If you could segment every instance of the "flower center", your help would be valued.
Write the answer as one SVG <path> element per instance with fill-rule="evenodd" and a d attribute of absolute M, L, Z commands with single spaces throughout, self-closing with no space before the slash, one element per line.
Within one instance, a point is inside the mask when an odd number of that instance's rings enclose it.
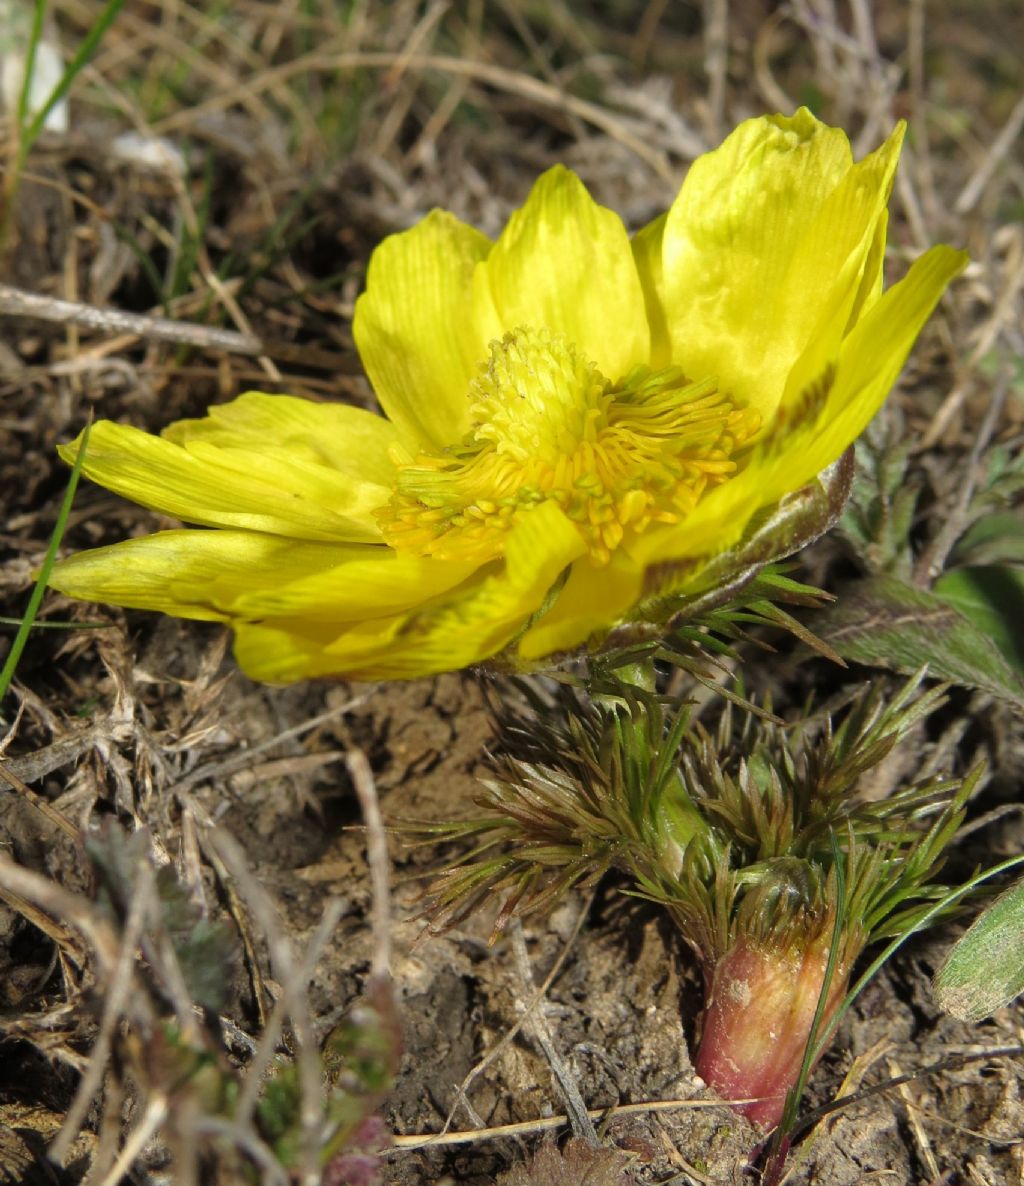
<path fill-rule="evenodd" d="M 758 430 L 758 413 L 735 408 L 713 380 L 690 383 L 676 367 L 655 372 L 640 366 L 614 384 L 562 337 L 523 326 L 490 345 L 490 356 L 469 388 L 471 429 L 462 442 L 437 455 L 423 454 L 400 463 L 393 496 L 376 514 L 386 541 L 397 550 L 446 559 L 490 560 L 502 554 L 504 540 L 522 509 L 553 499 L 578 528 L 596 565 L 606 564 L 614 550 L 653 523 L 674 524 L 690 513 L 705 491 L 735 473 L 734 452 Z"/>

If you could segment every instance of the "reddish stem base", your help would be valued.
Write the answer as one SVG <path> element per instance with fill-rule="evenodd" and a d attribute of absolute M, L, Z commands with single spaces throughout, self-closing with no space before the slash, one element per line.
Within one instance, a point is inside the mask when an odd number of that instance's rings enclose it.
<path fill-rule="evenodd" d="M 781 1118 L 787 1093 L 796 1084 L 824 979 L 828 955 L 819 942 L 804 950 L 764 950 L 739 941 L 716 965 L 704 1017 L 703 1034 L 696 1062 L 697 1073 L 724 1099 L 755 1099 L 750 1103 L 735 1105 L 737 1110 L 759 1125 L 774 1127 Z M 845 993 L 849 970 L 839 967 L 830 987 L 823 1023 L 828 1021 Z"/>

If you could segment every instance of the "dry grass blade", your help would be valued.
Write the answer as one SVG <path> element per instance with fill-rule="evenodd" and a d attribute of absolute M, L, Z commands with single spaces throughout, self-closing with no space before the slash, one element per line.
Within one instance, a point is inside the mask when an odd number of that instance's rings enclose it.
<path fill-rule="evenodd" d="M 358 708 L 367 700 L 367 694 L 348 698 L 343 702 L 294 725 L 229 758 L 201 764 L 176 782 L 173 789 L 179 793 L 206 782 L 224 778 L 229 775 L 252 768 L 257 764 L 253 760 L 266 752 L 340 718 Z"/>
<path fill-rule="evenodd" d="M 954 205 L 955 213 L 962 216 L 971 213 L 999 165 L 1007 156 L 1019 137 L 1024 124 L 1024 96 L 1023 94 L 1014 107 L 1008 119 L 959 195 Z"/>
<path fill-rule="evenodd" d="M 322 952 L 344 910 L 344 903 L 334 898 L 326 904 L 320 921 L 302 957 L 297 959 L 279 924 L 276 911 L 266 893 L 250 873 L 238 845 L 222 832 L 206 838 L 238 886 L 242 896 L 255 916 L 268 944 L 272 963 L 281 987 L 280 995 L 263 1029 L 257 1050 L 249 1065 L 235 1112 L 235 1122 L 243 1126 L 250 1121 L 263 1086 L 263 1075 L 273 1060 L 278 1041 L 289 1021 L 296 1039 L 296 1058 L 302 1089 L 302 1121 L 305 1140 L 301 1182 L 316 1186 L 319 1182 L 319 1129 L 323 1112 L 323 1088 L 306 991 Z"/>
<path fill-rule="evenodd" d="M 573 949 L 593 900 L 593 893 L 586 895 L 577 914 L 572 931 L 547 975 L 525 1003 L 516 1021 L 506 1029 L 499 1040 L 470 1070 L 457 1088 L 456 1101 L 446 1119 L 440 1135 L 448 1134 L 458 1106 L 468 1106 L 468 1088 L 502 1053 L 512 1042 L 543 999 L 565 966 L 565 962 Z"/>
<path fill-rule="evenodd" d="M 434 1146 L 462 1146 L 519 1135 L 563 1130 L 569 1126 L 570 1119 L 566 1114 L 489 1127 L 478 1130 L 437 1134 L 396 1134 L 392 1141 L 397 1151 L 413 1151 Z M 586 1109 L 586 1115 L 590 1120 L 602 1123 L 616 1117 L 675 1111 L 700 1111 L 727 1108 L 750 1100 L 675 1099 L 616 1105 L 605 1108 Z"/>
<path fill-rule="evenodd" d="M 54 918 L 38 907 L 28 898 L 0 884 L 0 899 L 48 937 L 78 966 L 84 965 L 84 955 L 70 931 Z M 4 875 L 4 870 L 0 866 L 0 880 Z"/>
<path fill-rule="evenodd" d="M 120 948 L 116 938 L 110 927 L 96 916 L 87 903 L 44 876 L 22 867 L 0 852 L 0 891 L 28 904 L 42 915 L 40 926 L 74 958 L 81 959 L 77 946 L 69 937 L 68 926 L 82 933 L 100 960 L 103 973 L 109 976 L 117 964 Z"/>
<path fill-rule="evenodd" d="M 167 1120 L 169 1114 L 168 1101 L 161 1096 L 153 1096 L 148 1101 L 142 1116 L 129 1134 L 113 1165 L 97 1186 L 118 1186 L 129 1174 L 135 1161 Z"/>
<path fill-rule="evenodd" d="M 564 111 L 585 121 L 626 146 L 667 181 L 674 181 L 674 176 L 663 154 L 636 136 L 614 112 L 521 72 L 486 63 L 439 55 L 411 55 L 379 52 L 324 54 L 317 52 L 269 69 L 237 88 L 230 89 L 190 110 L 184 110 L 157 122 L 153 130 L 162 135 L 186 129 L 197 121 L 230 107 L 244 96 L 258 93 L 298 75 L 364 69 L 434 70 L 470 78 L 549 108 Z"/>

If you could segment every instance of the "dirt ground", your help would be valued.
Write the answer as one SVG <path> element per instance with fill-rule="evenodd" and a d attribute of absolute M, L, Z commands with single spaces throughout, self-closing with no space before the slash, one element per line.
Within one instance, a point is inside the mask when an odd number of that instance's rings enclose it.
<path fill-rule="evenodd" d="M 744 116 L 809 103 L 867 151 L 903 116 L 913 129 L 892 208 L 893 274 L 933 241 L 967 247 L 975 263 L 926 330 L 886 415 L 912 445 L 911 478 L 922 490 L 913 538 L 925 540 L 955 502 L 999 373 L 1016 375 L 991 437 L 1019 451 L 1024 409 L 1020 372 L 1024 242 L 1022 11 L 1012 0 L 852 3 L 824 0 L 524 5 L 515 0 L 458 4 L 192 5 L 127 1 L 73 91 L 70 130 L 39 141 L 10 204 L 10 243 L 0 282 L 35 293 L 259 336 L 256 353 L 0 314 L 0 614 L 21 617 L 68 478 L 54 451 L 94 414 L 155 430 L 252 387 L 371 404 L 349 331 L 367 257 L 379 238 L 442 204 L 493 235 L 545 166 L 562 159 L 635 229 L 668 205 L 689 162 Z M 46 599 L 42 620 L 89 627 L 34 630 L 3 708 L 5 783 L 0 783 L 0 854 L 36 881 L 0 874 L 0 1183 L 190 1183 L 179 1145 L 197 1097 L 166 1069 L 154 1018 L 181 1015 L 179 989 L 146 979 L 161 951 L 117 963 L 138 885 L 99 876 L 86 836 L 111 860 L 119 836 L 145 830 L 149 866 L 173 868 L 195 915 L 227 922 L 212 969 L 224 1060 L 246 1063 L 283 1000 L 291 1020 L 269 1049 L 317 1048 L 366 989 L 381 941 L 352 755 L 366 755 L 387 824 L 468 813 L 496 733 L 486 701 L 504 693 L 496 677 L 461 674 L 405 684 L 260 687 L 239 674 L 221 628 Z M 696 969 L 665 914 L 607 882 L 522 925 L 522 942 L 487 943 L 492 919 L 480 914 L 441 936 L 424 935 L 418 894 L 445 854 L 390 834 L 392 964 L 402 1060 L 381 1112 L 398 1141 L 383 1157 L 387 1183 L 487 1183 L 569 1128 L 557 1074 L 568 1074 L 638 1183 L 746 1182 L 758 1133 L 724 1106 L 711 1105 L 690 1064 L 701 1000 Z M 940 1014 L 929 983 L 957 925 L 915 939 L 870 983 L 811 1081 L 806 1110 L 880 1083 L 883 1088 L 833 1110 L 794 1151 L 790 1182 L 832 1186 L 868 1182 L 1000 1185 L 1024 1181 L 1023 1007 L 1015 1003 L 976 1026 Z M 979 823 L 950 854 L 948 881 L 1021 851 L 1024 731 L 1019 710 L 988 692 L 956 687 L 943 714 L 904 749 L 894 782 L 942 752 L 953 774 L 984 757 L 990 770 L 968 818 Z M 808 658 L 783 639 L 777 657 L 749 650 L 746 679 L 783 711 L 888 674 Z M 62 546 L 73 550 L 152 531 L 158 517 L 83 483 Z M 807 554 L 802 574 L 841 597 L 854 567 L 834 538 Z M 101 10 L 96 0 L 59 0 L 50 10 L 67 49 L 78 44 Z M 44 1158 L 92 1064 L 96 1078 L 60 1167 Z M 114 1159 L 159 1095 L 172 1115 L 122 1166 Z M 212 1156 L 198 1162 L 195 1181 L 241 1181 Z M 312 953 L 312 975 L 295 986 L 290 970 Z M 425 1142 L 444 1128 L 477 1136 Z M 15 631 L 0 629 L 0 661 Z"/>

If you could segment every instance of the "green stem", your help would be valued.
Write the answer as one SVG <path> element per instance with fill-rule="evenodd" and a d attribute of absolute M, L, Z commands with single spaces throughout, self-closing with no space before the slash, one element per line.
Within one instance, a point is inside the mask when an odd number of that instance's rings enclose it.
<path fill-rule="evenodd" d="M 659 805 L 660 829 L 665 835 L 666 843 L 659 857 L 666 872 L 675 877 L 681 870 L 683 853 L 688 843 L 697 835 L 708 831 L 708 823 L 690 798 L 677 771 L 674 771 Z"/>
<path fill-rule="evenodd" d="M 620 696 L 598 694 L 594 698 L 615 710 L 629 751 L 654 765 L 654 772 L 644 783 L 655 791 L 650 802 L 636 805 L 646 824 L 645 833 L 654 839 L 654 858 L 659 868 L 673 876 L 681 869 L 683 852 L 694 836 L 706 832 L 708 824 L 689 796 L 677 768 L 677 755 L 682 735 L 688 725 L 688 715 L 678 711 L 670 729 L 664 730 L 662 713 L 656 702 L 656 670 L 653 657 L 635 660 L 616 669 L 613 674 L 625 685 L 631 685 L 641 692 L 641 699 L 648 706 L 646 711 L 634 713 Z"/>

